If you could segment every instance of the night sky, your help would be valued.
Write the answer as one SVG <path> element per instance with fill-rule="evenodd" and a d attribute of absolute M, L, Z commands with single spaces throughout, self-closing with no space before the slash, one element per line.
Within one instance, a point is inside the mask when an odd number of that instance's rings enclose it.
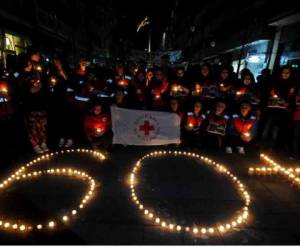
<path fill-rule="evenodd" d="M 163 33 L 170 21 L 171 12 L 175 5 L 176 0 L 164 1 L 160 0 L 142 1 L 119 1 L 115 0 L 114 7 L 118 14 L 119 25 L 119 29 L 122 34 L 125 38 L 133 42 L 133 47 L 137 49 L 143 49 L 147 48 L 148 28 L 149 27 L 145 28 L 138 33 L 136 32 L 137 26 L 144 18 L 145 16 L 149 16 L 152 22 L 153 46 L 154 50 L 155 49 L 159 48 L 162 36 Z"/>

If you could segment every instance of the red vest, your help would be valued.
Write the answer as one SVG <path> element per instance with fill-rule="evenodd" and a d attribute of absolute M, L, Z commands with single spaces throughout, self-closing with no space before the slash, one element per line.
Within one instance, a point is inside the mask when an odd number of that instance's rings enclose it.
<path fill-rule="evenodd" d="M 187 115 L 186 123 L 187 123 L 186 125 L 196 128 L 199 128 L 202 124 L 205 118 L 205 115 L 203 114 L 199 115 L 201 116 L 196 117 L 193 112 L 188 112 Z"/>
<path fill-rule="evenodd" d="M 236 114 L 235 114 L 231 117 L 233 117 L 233 124 L 235 129 L 238 133 L 242 134 L 250 132 L 256 121 L 256 117 L 255 116 L 251 116 L 247 119 L 244 118 Z"/>
<path fill-rule="evenodd" d="M 100 114 L 102 115 L 96 116 L 90 115 L 85 117 L 84 122 L 84 126 L 86 133 L 87 137 L 89 138 L 93 137 L 97 135 L 97 133 L 106 133 L 110 128 L 110 120 L 109 116 L 105 114 Z"/>

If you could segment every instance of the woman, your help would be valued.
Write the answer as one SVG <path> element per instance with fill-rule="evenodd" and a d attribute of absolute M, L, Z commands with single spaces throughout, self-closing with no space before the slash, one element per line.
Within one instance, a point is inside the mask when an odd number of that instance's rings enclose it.
<path fill-rule="evenodd" d="M 280 139 L 279 135 L 280 131 L 288 132 L 289 130 L 287 125 L 291 123 L 292 111 L 292 106 L 293 108 L 296 92 L 296 84 L 292 74 L 292 70 L 289 66 L 285 66 L 281 68 L 279 76 L 275 76 L 271 89 L 271 90 L 268 94 L 268 101 L 267 106 L 265 112 L 265 117 L 266 119 L 262 136 L 263 146 L 269 148 L 273 148 Z"/>
<path fill-rule="evenodd" d="M 23 91 L 23 105 L 25 113 L 27 133 L 34 151 L 39 154 L 49 151 L 47 144 L 47 121 L 46 102 L 45 85 L 42 68 L 39 61 L 39 52 L 35 52 L 27 61 L 27 65 L 24 67 L 20 77 L 22 83 Z"/>

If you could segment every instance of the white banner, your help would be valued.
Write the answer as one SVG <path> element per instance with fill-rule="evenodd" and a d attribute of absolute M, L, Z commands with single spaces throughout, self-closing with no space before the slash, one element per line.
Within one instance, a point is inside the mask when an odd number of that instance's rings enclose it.
<path fill-rule="evenodd" d="M 111 107 L 112 122 L 113 140 L 113 144 L 134 145 L 144 145 L 148 146 L 155 145 L 176 144 L 180 143 L 180 119 L 178 115 L 174 113 L 162 112 L 150 111 L 136 110 L 132 110 L 115 107 Z"/>

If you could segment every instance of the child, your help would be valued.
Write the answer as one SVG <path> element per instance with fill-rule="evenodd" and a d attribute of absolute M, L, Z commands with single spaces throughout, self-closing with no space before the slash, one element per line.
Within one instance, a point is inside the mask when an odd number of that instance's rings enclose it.
<path fill-rule="evenodd" d="M 26 125 L 28 136 L 34 151 L 38 154 L 41 154 L 49 151 L 47 144 L 47 120 L 46 103 L 46 98 L 44 84 L 42 80 L 42 68 L 40 64 L 39 64 L 31 58 L 27 62 L 21 74 L 21 79 L 23 90 L 23 104 L 24 110 L 26 114 Z M 34 54 L 30 57 L 36 57 L 36 54 Z"/>
<path fill-rule="evenodd" d="M 202 109 L 202 104 L 200 101 L 196 101 L 194 104 L 192 112 L 188 112 L 184 122 L 184 131 L 183 138 L 186 144 L 190 146 L 199 148 L 201 147 L 202 137 L 202 133 L 201 131 L 203 122 L 206 118 L 204 114 L 201 113 Z"/>
<path fill-rule="evenodd" d="M 167 110 L 169 112 L 176 113 L 179 117 L 181 121 L 182 121 L 184 117 L 184 113 L 180 111 L 180 107 L 179 102 L 177 98 L 171 98 L 169 104 L 169 106 Z"/>
<path fill-rule="evenodd" d="M 227 142 L 226 153 L 232 154 L 232 146 L 236 147 L 239 154 L 245 154 L 245 147 L 250 145 L 256 133 L 257 125 L 257 120 L 255 116 L 251 114 L 252 108 L 251 104 L 248 102 L 242 102 L 240 106 L 240 110 L 237 114 L 233 114 L 232 117 L 228 131 L 228 138 Z"/>
<path fill-rule="evenodd" d="M 224 138 L 226 134 L 226 130 L 229 117 L 225 114 L 226 104 L 224 101 L 220 100 L 216 103 L 215 109 L 212 112 L 208 110 L 207 117 L 205 126 L 205 130 L 206 134 L 205 133 L 206 145 L 209 147 L 221 149 L 223 146 L 223 138 Z"/>
<path fill-rule="evenodd" d="M 95 150 L 101 148 L 108 149 L 108 148 L 111 144 L 111 123 L 109 115 L 103 112 L 103 108 L 101 104 L 99 103 L 95 103 L 92 108 L 92 110 L 91 114 L 85 116 L 84 121 L 84 129 L 86 138 Z"/>

